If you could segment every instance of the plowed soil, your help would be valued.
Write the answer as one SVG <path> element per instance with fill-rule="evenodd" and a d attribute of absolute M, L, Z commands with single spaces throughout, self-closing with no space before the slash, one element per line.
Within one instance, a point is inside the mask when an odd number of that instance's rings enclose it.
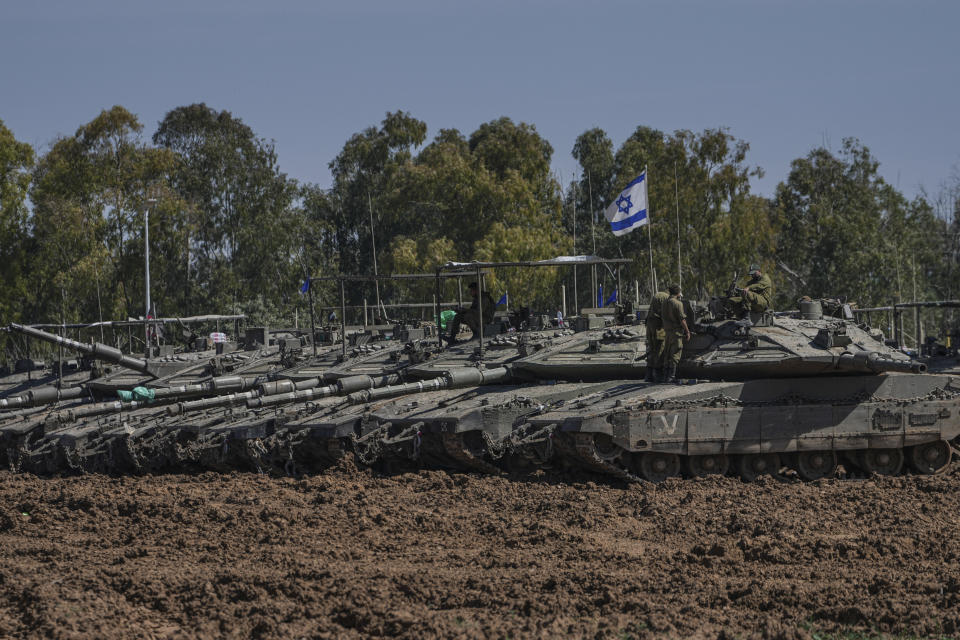
<path fill-rule="evenodd" d="M 383 477 L 345 465 L 327 474 L 298 480 L 242 474 L 110 478 L 105 476 L 46 478 L 0 472 L 0 636 L 12 638 L 358 638 L 362 637 L 465 638 L 495 637 L 784 638 L 903 636 L 960 637 L 960 473 L 955 467 L 942 476 L 819 481 L 809 484 L 768 479 L 749 484 L 730 478 L 671 481 L 661 485 L 624 485 L 592 476 L 508 478 L 431 471 Z"/>

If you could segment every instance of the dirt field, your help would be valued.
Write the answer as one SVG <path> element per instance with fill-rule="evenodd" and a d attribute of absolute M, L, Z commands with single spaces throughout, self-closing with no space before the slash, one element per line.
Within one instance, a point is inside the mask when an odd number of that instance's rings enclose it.
<path fill-rule="evenodd" d="M 627 486 L 593 477 L 494 478 L 434 471 L 382 478 L 345 466 L 332 473 L 299 481 L 246 474 L 112 478 L 103 476 L 44 478 L 0 472 L 0 636 L 7 638 L 336 638 L 396 636 L 415 638 L 541 637 L 778 638 L 960 636 L 960 473 L 955 466 L 945 476 L 805 483 L 768 480 L 749 485 L 733 479 L 671 481 L 663 485 Z"/>

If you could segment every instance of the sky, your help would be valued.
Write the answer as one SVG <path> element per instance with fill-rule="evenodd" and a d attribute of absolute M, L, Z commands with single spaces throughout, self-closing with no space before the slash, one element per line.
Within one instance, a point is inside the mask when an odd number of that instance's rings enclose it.
<path fill-rule="evenodd" d="M 16 138 L 44 152 L 58 136 L 70 135 L 105 109 L 119 104 L 139 116 L 147 140 L 169 109 L 198 102 L 241 118 L 258 136 L 274 142 L 281 171 L 300 181 L 331 187 L 329 165 L 350 135 L 380 123 L 388 111 L 404 110 L 428 124 L 428 141 L 442 128 L 457 128 L 467 136 L 481 124 L 503 116 L 532 124 L 554 148 L 552 165 L 564 185 L 578 172 L 571 150 L 577 135 L 595 126 L 604 129 L 617 147 L 641 124 L 667 132 L 722 127 L 751 145 L 746 162 L 766 172 L 752 183 L 756 192 L 769 197 L 789 173 L 791 161 L 822 145 L 839 152 L 844 137 L 856 137 L 872 151 L 886 180 L 911 198 L 925 191 L 935 195 L 945 182 L 960 176 L 960 2 L 923 0 L 676 0 L 666 1 L 482 0 L 353 0 L 349 2 L 218 0 L 50 0 L 34 2 L 0 0 L 0 119 Z"/>

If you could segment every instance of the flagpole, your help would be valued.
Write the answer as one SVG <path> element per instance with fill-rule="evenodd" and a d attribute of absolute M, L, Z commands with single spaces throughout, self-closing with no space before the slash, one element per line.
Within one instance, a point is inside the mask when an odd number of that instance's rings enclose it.
<path fill-rule="evenodd" d="M 576 229 L 576 187 L 574 187 L 573 214 L 573 254 L 577 256 Z M 575 309 L 577 305 L 577 291 L 578 287 L 577 276 L 577 267 L 574 263 L 573 272 L 573 281 L 574 303 Z M 588 185 L 589 183 L 589 173 L 588 175 Z"/>
<path fill-rule="evenodd" d="M 592 255 L 596 256 L 596 244 L 594 220 L 595 216 L 595 211 L 593 210 L 592 191 L 592 180 L 589 171 L 587 172 L 588 182 L 588 190 L 590 205 L 590 218 L 591 228 L 592 250 Z M 591 265 L 591 294 L 595 299 L 596 295 L 596 274 L 595 265 Z M 575 313 L 577 313 L 577 309 L 575 307 Z"/>
<path fill-rule="evenodd" d="M 677 165 L 675 160 L 674 164 L 675 174 L 675 195 L 676 211 L 677 233 L 676 241 L 677 245 L 678 271 L 678 286 L 682 287 L 682 271 L 681 254 L 680 231 L 679 201 L 678 192 Z"/>
<path fill-rule="evenodd" d="M 644 173 L 644 178 L 647 182 L 647 221 L 646 225 L 648 230 L 648 252 L 650 265 L 651 279 L 651 300 L 656 291 L 656 284 L 654 272 L 652 249 L 652 239 L 650 215 L 652 209 L 649 196 L 649 175 L 647 166 L 645 164 Z"/>
<path fill-rule="evenodd" d="M 309 274 L 306 280 L 310 313 L 311 329 L 311 341 L 313 349 L 313 356 L 317 357 L 316 332 L 314 309 L 314 304 L 312 290 L 312 285 Z"/>
<path fill-rule="evenodd" d="M 381 314 L 381 304 L 378 275 L 375 242 L 375 236 L 373 216 L 372 205 L 372 198 L 368 189 L 368 202 L 370 225 L 371 235 L 372 257 L 374 274 L 375 278 L 374 279 L 377 309 L 376 314 L 377 315 Z"/>

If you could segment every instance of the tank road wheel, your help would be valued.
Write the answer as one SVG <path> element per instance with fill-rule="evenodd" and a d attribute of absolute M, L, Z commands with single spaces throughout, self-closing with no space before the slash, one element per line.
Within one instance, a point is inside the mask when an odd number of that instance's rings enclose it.
<path fill-rule="evenodd" d="M 594 447 L 597 457 L 604 461 L 609 462 L 614 460 L 620 456 L 623 451 L 621 447 L 615 444 L 611 436 L 601 433 L 595 433 L 593 439 Z"/>
<path fill-rule="evenodd" d="M 832 451 L 807 451 L 796 454 L 795 461 L 795 469 L 803 480 L 811 481 L 834 476 L 838 465 L 838 460 L 836 454 Z"/>
<path fill-rule="evenodd" d="M 944 470 L 950 463 L 952 454 L 950 446 L 946 441 L 938 440 L 938 441 L 921 444 L 908 448 L 908 455 L 909 465 L 914 472 L 922 474 L 936 474 Z"/>
<path fill-rule="evenodd" d="M 897 475 L 902 470 L 904 459 L 903 450 L 894 448 L 892 449 L 869 449 L 859 452 L 858 459 L 858 464 L 864 472 L 870 472 L 885 476 L 890 476 Z"/>
<path fill-rule="evenodd" d="M 692 477 L 701 477 L 711 475 L 725 475 L 729 469 L 729 461 L 728 457 L 722 454 L 714 455 L 698 455 L 688 456 L 686 462 L 687 473 Z"/>
<path fill-rule="evenodd" d="M 651 482 L 661 482 L 670 477 L 678 476 L 680 469 L 680 461 L 678 455 L 669 453 L 651 452 L 642 454 L 639 465 L 641 474 L 643 478 Z"/>
<path fill-rule="evenodd" d="M 746 482 L 751 482 L 763 475 L 773 475 L 777 474 L 780 468 L 780 459 L 778 454 L 774 453 L 756 454 L 742 455 L 738 457 L 736 468 L 738 475 Z"/>

